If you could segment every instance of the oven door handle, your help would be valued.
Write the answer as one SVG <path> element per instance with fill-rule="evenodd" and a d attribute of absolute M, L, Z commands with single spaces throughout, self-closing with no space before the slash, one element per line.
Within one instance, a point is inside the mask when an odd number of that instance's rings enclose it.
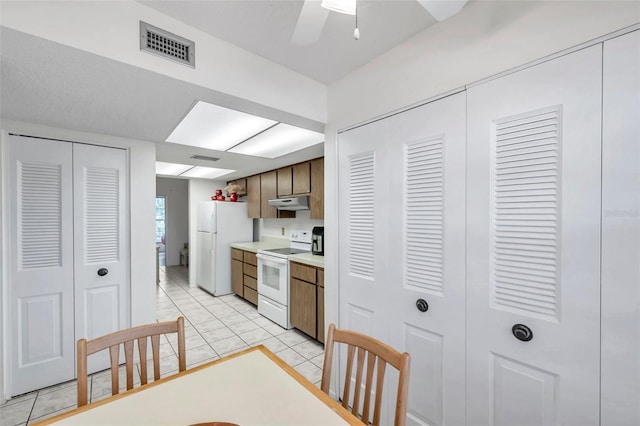
<path fill-rule="evenodd" d="M 259 252 L 256 256 L 257 258 L 267 262 L 270 262 L 278 264 L 284 265 L 288 264 L 288 259 L 279 258 L 267 255 L 259 254 Z"/>

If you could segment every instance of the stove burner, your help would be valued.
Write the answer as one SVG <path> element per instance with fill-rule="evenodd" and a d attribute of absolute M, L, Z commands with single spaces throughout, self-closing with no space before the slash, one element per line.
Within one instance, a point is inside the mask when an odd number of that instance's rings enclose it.
<path fill-rule="evenodd" d="M 305 250 L 287 247 L 283 248 L 281 248 L 262 250 L 262 252 L 272 253 L 286 255 L 291 255 L 303 253 L 308 253 L 309 251 L 310 250 Z"/>

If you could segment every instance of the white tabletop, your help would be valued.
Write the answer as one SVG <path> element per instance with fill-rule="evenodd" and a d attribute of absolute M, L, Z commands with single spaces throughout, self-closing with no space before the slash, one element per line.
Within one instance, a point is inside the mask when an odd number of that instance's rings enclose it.
<path fill-rule="evenodd" d="M 205 422 L 229 422 L 244 426 L 251 425 L 335 425 L 358 424 L 358 420 L 305 379 L 262 346 L 195 368 L 123 394 L 81 408 L 47 420 L 42 424 L 73 425 L 188 425 Z"/>

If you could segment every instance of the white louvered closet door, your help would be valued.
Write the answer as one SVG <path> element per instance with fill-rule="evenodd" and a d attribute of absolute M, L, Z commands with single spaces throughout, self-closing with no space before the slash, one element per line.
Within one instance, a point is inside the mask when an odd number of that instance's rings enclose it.
<path fill-rule="evenodd" d="M 75 244 L 75 272 L 76 340 L 84 337 L 90 339 L 130 326 L 129 314 L 128 261 L 128 253 L 126 209 L 128 197 L 127 189 L 126 150 L 116 149 L 75 143 L 73 149 L 74 161 L 75 208 L 74 232 Z M 108 367 L 108 357 L 105 353 L 102 358 L 92 357 L 89 369 L 93 371 Z"/>
<path fill-rule="evenodd" d="M 391 208 L 389 215 L 389 259 L 388 302 L 391 307 L 389 341 L 397 350 L 409 352 L 412 356 L 408 408 L 408 424 L 425 425 L 463 425 L 465 420 L 465 368 L 465 255 L 465 155 L 466 93 L 459 93 L 390 117 L 389 163 L 395 165 L 389 169 Z M 426 311 L 418 310 L 417 300 L 426 301 Z"/>
<path fill-rule="evenodd" d="M 8 149 L 10 245 L 10 282 L 8 294 L 10 322 L 10 371 L 8 375 L 11 395 L 16 395 L 72 379 L 75 374 L 74 360 L 73 251 L 71 144 L 52 141 L 46 144 L 37 139 L 9 135 L 7 142 Z"/>
<path fill-rule="evenodd" d="M 339 281 L 339 327 L 351 329 L 387 341 L 389 308 L 388 299 L 388 215 L 389 205 L 393 200 L 394 194 L 389 193 L 387 152 L 388 128 L 388 120 L 382 120 L 340 134 L 338 143 L 339 191 L 339 232 L 340 238 Z M 340 357 L 340 376 L 344 375 L 344 350 Z"/>
<path fill-rule="evenodd" d="M 467 425 L 597 425 L 599 421 L 600 319 L 600 203 L 602 47 L 594 46 L 468 89 L 467 259 Z M 530 341 L 519 340 L 514 335 L 527 336 L 526 326 L 533 333 Z"/>

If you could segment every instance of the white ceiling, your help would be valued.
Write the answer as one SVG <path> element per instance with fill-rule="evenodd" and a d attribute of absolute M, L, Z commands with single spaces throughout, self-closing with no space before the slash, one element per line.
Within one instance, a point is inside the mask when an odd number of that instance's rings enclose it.
<path fill-rule="evenodd" d="M 0 111 L 4 119 L 20 121 L 74 130 L 156 142 L 158 161 L 172 162 L 239 170 L 226 178 L 240 177 L 324 155 L 321 144 L 272 160 L 163 142 L 197 99 L 239 110 L 316 131 L 324 131 L 322 123 L 232 97 L 228 95 L 10 29 L 2 26 L 0 35 L 1 67 Z M 199 0 L 195 1 L 146 1 L 142 3 L 210 34 L 324 83 L 331 83 L 435 22 L 433 18 L 414 0 L 359 0 L 360 41 L 353 40 L 354 17 L 331 12 L 318 42 L 309 46 L 296 46 L 289 42 L 303 2 L 299 0 L 256 1 L 252 0 Z M 220 157 L 215 163 L 189 158 L 195 154 Z"/>
<path fill-rule="evenodd" d="M 360 32 L 360 40 L 353 39 L 355 17 L 331 11 L 318 41 L 308 46 L 296 46 L 290 41 L 303 4 L 303 0 L 223 0 L 207 1 L 197 0 L 193 1 L 139 1 L 146 5 L 211 35 L 231 43 L 325 84 L 330 84 L 436 22 L 434 18 L 415 0 L 358 0 L 358 25 Z"/>

